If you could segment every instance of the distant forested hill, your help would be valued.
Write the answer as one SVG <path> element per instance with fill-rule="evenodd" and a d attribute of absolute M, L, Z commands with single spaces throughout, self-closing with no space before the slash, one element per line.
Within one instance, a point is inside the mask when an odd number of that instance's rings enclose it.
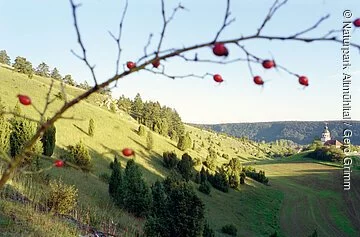
<path fill-rule="evenodd" d="M 260 141 L 265 140 L 266 142 L 273 141 L 280 139 L 286 139 L 291 140 L 299 144 L 307 144 L 312 142 L 315 137 L 320 137 L 325 125 L 324 121 L 284 121 L 282 122 L 270 122 L 248 123 L 240 123 L 218 124 L 211 125 L 203 124 L 191 124 L 191 125 L 224 133 L 238 137 L 244 136 L 256 141 Z M 342 121 L 329 121 L 328 126 L 332 136 L 342 142 L 342 134 L 345 127 Z M 352 126 L 351 129 L 353 133 L 351 140 L 352 144 L 360 145 L 360 121 L 351 121 Z"/>

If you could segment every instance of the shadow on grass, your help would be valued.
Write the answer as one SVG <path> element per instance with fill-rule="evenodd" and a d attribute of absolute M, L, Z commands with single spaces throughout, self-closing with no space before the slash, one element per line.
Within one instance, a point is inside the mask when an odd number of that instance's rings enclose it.
<path fill-rule="evenodd" d="M 323 169 L 309 169 L 303 170 L 304 169 L 300 170 L 295 171 L 295 172 L 306 173 L 329 173 L 332 169 L 331 170 Z"/>
<path fill-rule="evenodd" d="M 79 130 L 85 134 L 89 136 L 89 134 L 84 130 L 75 124 L 72 125 L 77 128 Z"/>
<path fill-rule="evenodd" d="M 138 145 L 145 150 L 147 150 L 147 147 L 143 145 L 143 144 L 138 141 L 134 139 L 129 136 L 127 137 Z"/>
<path fill-rule="evenodd" d="M 168 141 L 166 142 L 175 148 L 178 149 L 177 146 L 176 146 L 172 143 Z"/>
<path fill-rule="evenodd" d="M 150 184 L 157 180 L 162 180 L 162 175 L 165 176 L 166 174 L 165 167 L 162 166 L 161 157 L 158 153 L 151 151 L 147 152 L 141 151 L 136 151 L 135 162 L 140 167 L 144 177 L 148 182 Z M 111 174 L 110 164 L 114 159 L 115 155 L 121 163 L 122 168 L 125 169 L 127 162 L 134 157 L 124 157 L 120 151 L 110 148 L 103 144 L 100 145 L 106 150 L 106 152 L 100 153 L 89 147 L 89 151 L 94 161 L 93 173 L 98 174 L 98 175 L 105 172 Z M 137 159 L 140 159 L 144 162 L 137 162 Z M 110 154 L 110 159 L 108 158 Z"/>
<path fill-rule="evenodd" d="M 137 134 L 138 134 L 138 130 L 133 128 L 132 127 L 131 131 Z"/>

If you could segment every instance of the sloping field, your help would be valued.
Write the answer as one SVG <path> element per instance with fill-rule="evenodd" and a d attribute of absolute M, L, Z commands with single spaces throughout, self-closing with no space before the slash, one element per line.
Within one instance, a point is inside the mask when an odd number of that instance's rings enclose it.
<path fill-rule="evenodd" d="M 354 170 L 351 175 L 351 191 L 343 191 L 343 184 L 342 169 L 325 165 L 309 162 L 293 162 L 291 163 L 282 163 L 258 165 L 256 167 L 260 169 L 264 169 L 270 178 L 271 186 L 276 189 L 284 193 L 284 197 L 280 212 L 280 223 L 282 235 L 295 237 L 299 236 L 308 236 L 316 229 L 319 236 L 337 237 L 346 236 L 360 236 L 360 195 L 360 172 Z"/>

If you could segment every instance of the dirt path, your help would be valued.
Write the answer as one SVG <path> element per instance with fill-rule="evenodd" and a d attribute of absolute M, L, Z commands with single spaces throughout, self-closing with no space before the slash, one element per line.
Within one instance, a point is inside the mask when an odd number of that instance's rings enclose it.
<path fill-rule="evenodd" d="M 335 237 L 360 236 L 360 172 L 356 171 L 352 171 L 351 182 L 351 191 L 347 193 L 342 190 L 342 169 L 313 163 L 281 163 L 255 166 L 259 169 L 264 169 L 270 178 L 271 186 L 276 189 L 281 190 L 284 194 L 284 198 L 280 212 L 280 219 L 281 233 L 283 236 L 296 237 L 304 237 L 309 236 L 316 228 L 318 236 Z"/>

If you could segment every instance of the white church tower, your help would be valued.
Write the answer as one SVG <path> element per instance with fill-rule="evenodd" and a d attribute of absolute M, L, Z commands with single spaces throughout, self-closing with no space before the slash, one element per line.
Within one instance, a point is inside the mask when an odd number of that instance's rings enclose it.
<path fill-rule="evenodd" d="M 327 125 L 327 122 L 324 128 L 324 131 L 322 132 L 321 141 L 324 143 L 329 140 L 331 140 L 331 135 Z"/>

